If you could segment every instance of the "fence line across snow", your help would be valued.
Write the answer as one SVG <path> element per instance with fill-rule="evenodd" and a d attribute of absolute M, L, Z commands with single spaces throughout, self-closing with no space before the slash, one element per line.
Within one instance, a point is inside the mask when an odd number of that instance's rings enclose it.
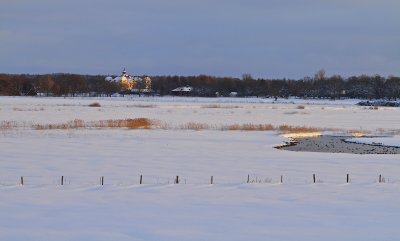
<path fill-rule="evenodd" d="M 215 176 L 211 175 L 208 183 L 204 182 L 187 182 L 187 178 L 180 176 L 174 176 L 170 178 L 163 178 L 164 181 L 160 181 L 160 177 L 157 177 L 149 175 L 151 181 L 144 182 L 145 176 L 142 174 L 138 176 L 137 181 L 131 178 L 126 182 L 124 183 L 115 179 L 110 178 L 110 181 L 105 182 L 105 176 L 100 176 L 97 183 L 93 180 L 93 182 L 84 181 L 78 182 L 80 181 L 73 182 L 72 181 L 73 185 L 80 185 L 84 184 L 89 185 L 98 185 L 102 186 L 107 185 L 124 185 L 140 184 L 138 185 L 147 184 L 198 184 L 226 184 L 229 182 L 223 182 L 215 183 Z M 71 185 L 71 180 L 74 178 L 63 175 L 59 177 L 59 181 L 54 181 L 54 176 L 48 178 L 53 180 L 51 183 L 44 183 L 40 181 L 35 180 L 39 176 L 19 176 L 19 185 L 23 186 L 30 185 L 60 185 L 62 186 L 67 185 Z M 247 184 L 264 183 L 268 183 L 272 184 L 285 183 L 283 175 L 280 175 L 278 179 L 274 182 L 271 178 L 266 178 L 262 179 L 257 176 L 252 177 L 249 173 L 241 182 L 235 182 L 236 184 L 249 183 Z M 304 180 L 304 184 L 311 183 L 315 184 L 322 183 L 334 183 L 332 182 L 326 182 L 322 180 L 314 172 L 309 180 Z M 389 183 L 389 179 L 384 177 L 382 174 L 378 174 L 374 179 L 370 179 L 375 183 Z M 343 183 L 351 183 L 352 179 L 350 178 L 350 174 L 346 173 L 348 174 L 343 175 Z M 17 184 L 17 182 L 13 183 L 10 181 L 7 183 L 3 183 L 0 176 L 0 186 L 10 185 Z M 400 180 L 393 180 L 392 178 L 392 183 L 396 183 L 400 182 Z M 293 184 L 295 182 L 285 182 Z M 40 177 L 41 179 L 45 179 L 45 177 Z M 157 181 L 154 182 L 155 177 Z M 229 184 L 233 184 L 231 181 Z"/>

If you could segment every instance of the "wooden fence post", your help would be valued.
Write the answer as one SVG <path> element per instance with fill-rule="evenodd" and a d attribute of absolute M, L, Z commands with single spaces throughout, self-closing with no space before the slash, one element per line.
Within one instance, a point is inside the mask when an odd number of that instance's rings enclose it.
<path fill-rule="evenodd" d="M 250 181 L 250 175 L 248 173 L 247 182 L 248 184 Z"/>
<path fill-rule="evenodd" d="M 383 182 L 382 181 L 382 175 L 380 173 L 379 178 L 379 183 Z"/>
<path fill-rule="evenodd" d="M 21 177 L 20 183 L 23 187 L 24 184 L 24 180 L 22 175 Z"/>
<path fill-rule="evenodd" d="M 104 176 L 102 176 L 101 179 L 101 184 L 103 187 L 104 183 Z"/>
<path fill-rule="evenodd" d="M 140 184 L 142 184 L 142 175 L 140 175 Z"/>
<path fill-rule="evenodd" d="M 61 185 L 64 185 L 64 176 L 62 176 L 61 179 Z"/>
<path fill-rule="evenodd" d="M 283 175 L 281 175 L 280 182 L 283 183 Z"/>
<path fill-rule="evenodd" d="M 179 184 L 179 176 L 176 176 L 175 184 Z"/>
<path fill-rule="evenodd" d="M 346 180 L 348 184 L 349 182 L 349 174 L 347 174 L 347 179 Z"/>
<path fill-rule="evenodd" d="M 316 177 L 314 173 L 313 176 L 313 182 L 316 183 Z"/>
<path fill-rule="evenodd" d="M 211 176 L 211 184 L 213 184 L 213 176 Z"/>

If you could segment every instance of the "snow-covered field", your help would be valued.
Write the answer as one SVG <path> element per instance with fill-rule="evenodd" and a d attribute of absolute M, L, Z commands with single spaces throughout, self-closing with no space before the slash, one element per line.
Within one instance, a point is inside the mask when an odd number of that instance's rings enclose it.
<path fill-rule="evenodd" d="M 283 125 L 304 126 L 369 130 L 375 131 L 380 128 L 389 129 L 399 129 L 400 117 L 400 108 L 390 107 L 381 107 L 377 110 L 372 110 L 367 107 L 362 107 L 354 105 L 360 100 L 323 100 L 277 99 L 279 100 L 256 98 L 202 98 L 170 97 L 98 98 L 35 98 L 4 97 L 0 99 L 0 110 L 1 120 L 8 121 L 47 123 L 62 123 L 73 119 L 90 120 L 119 119 L 140 117 L 161 120 L 174 125 L 185 124 L 189 122 L 195 122 L 215 125 L 226 124 L 241 124 L 245 123 Z M 101 108 L 88 107 L 88 105 L 95 102 L 100 102 Z"/>
<path fill-rule="evenodd" d="M 33 130 L 25 128 L 0 130 L 0 240 L 217 240 L 398 240 L 400 209 L 400 168 L 398 155 L 365 155 L 298 152 L 283 151 L 272 147 L 286 141 L 274 131 L 236 131 L 160 129 L 150 130 L 106 129 Z M 376 131 L 381 128 L 385 130 L 397 130 L 400 117 L 398 108 L 382 108 L 372 110 L 354 105 L 358 100 L 277 100 L 250 98 L 148 98 L 54 98 L 0 97 L 0 121 L 14 121 L 18 123 L 55 124 L 77 119 L 92 120 L 135 118 L 151 118 L 176 126 L 190 122 L 205 123 L 210 125 L 233 124 L 263 124 L 305 126 Z M 385 183 L 377 183 L 379 173 L 383 175 Z M 99 102 L 102 107 L 87 107 L 94 102 Z M 181 184 L 172 184 L 178 174 Z M 65 185 L 59 185 L 61 176 L 65 176 Z M 346 184 L 346 173 L 350 174 L 351 182 Z M 104 176 L 104 186 L 99 185 L 100 176 Z M 313 183 L 312 176 L 315 172 L 318 183 Z M 19 185 L 21 175 L 24 177 L 24 186 Z M 143 174 L 143 185 L 139 184 L 139 176 Z M 248 173 L 252 183 L 246 183 Z M 211 175 L 215 184 L 210 184 Z"/>

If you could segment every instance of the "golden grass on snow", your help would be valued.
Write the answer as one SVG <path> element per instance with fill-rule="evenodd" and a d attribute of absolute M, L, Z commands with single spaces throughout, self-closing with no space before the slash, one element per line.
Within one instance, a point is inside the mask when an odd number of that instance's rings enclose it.
<path fill-rule="evenodd" d="M 44 125 L 36 124 L 32 126 L 34 129 L 39 130 L 63 129 L 67 129 L 90 128 L 117 128 L 140 129 L 150 129 L 154 126 L 154 122 L 146 118 L 136 118 L 134 119 L 110 120 L 90 121 L 86 122 L 82 120 L 77 119 L 66 123 L 56 124 L 48 124 Z"/>
<path fill-rule="evenodd" d="M 245 124 L 219 125 L 212 125 L 201 123 L 190 122 L 179 126 L 178 129 L 193 130 L 210 130 L 233 131 L 279 131 L 289 133 L 295 133 L 314 132 L 332 130 L 332 129 L 317 128 L 313 127 L 299 126 L 290 126 L 286 125 L 274 126 L 270 124 L 250 124 L 252 123 Z M 163 129 L 168 129 L 167 127 Z"/>
<path fill-rule="evenodd" d="M 232 130 L 250 131 L 268 131 L 275 130 L 275 127 L 270 124 L 240 124 L 242 125 L 236 124 L 232 124 L 234 125 L 226 125 L 221 127 L 220 129 L 223 130 L 227 130 L 234 131 Z"/>
<path fill-rule="evenodd" d="M 321 128 L 302 126 L 279 125 L 275 126 L 270 124 L 255 124 L 249 123 L 245 124 L 215 125 L 203 123 L 191 122 L 183 124 L 175 125 L 168 123 L 155 120 L 151 120 L 147 118 L 135 118 L 133 119 L 116 119 L 93 121 L 87 121 L 76 119 L 65 123 L 51 124 L 33 124 L 28 122 L 20 123 L 13 121 L 0 121 L 0 130 L 8 130 L 20 128 L 31 128 L 37 130 L 49 130 L 58 129 L 60 130 L 90 128 L 116 128 L 139 129 L 154 129 L 177 130 L 208 130 L 231 131 L 277 131 L 283 133 L 300 133 L 301 136 L 304 133 L 319 133 L 324 131 L 328 131 L 352 133 L 368 134 L 372 133 L 371 131 L 361 130 L 355 130 L 331 128 Z M 379 133 L 384 134 L 399 134 L 400 130 L 387 130 L 379 129 Z"/>
<path fill-rule="evenodd" d="M 84 121 L 78 119 L 64 123 L 58 124 L 33 124 L 31 128 L 38 130 L 65 129 L 92 128 L 117 128 L 140 129 L 155 129 L 159 128 L 164 129 L 198 130 L 210 130 L 233 131 L 279 131 L 292 133 L 305 132 L 311 132 L 322 131 L 326 129 L 301 126 L 287 126 L 289 125 L 274 126 L 270 124 L 245 124 L 219 125 L 211 125 L 203 123 L 190 122 L 176 126 L 167 125 L 167 124 L 156 125 L 157 121 L 152 120 L 145 118 L 136 118 L 134 119 L 101 120 L 99 121 Z M 7 129 L 16 127 L 16 123 L 7 123 L 3 122 L 1 126 L 3 126 L 3 129 Z"/>

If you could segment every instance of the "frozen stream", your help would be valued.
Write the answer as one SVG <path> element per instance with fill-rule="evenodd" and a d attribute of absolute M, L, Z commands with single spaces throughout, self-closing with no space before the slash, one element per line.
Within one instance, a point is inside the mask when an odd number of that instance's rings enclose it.
<path fill-rule="evenodd" d="M 325 136 L 302 138 L 293 138 L 286 145 L 277 147 L 279 149 L 292 151 L 309 152 L 319 152 L 340 153 L 363 154 L 400 154 L 400 147 L 394 146 L 384 145 L 380 143 L 377 143 L 372 140 L 368 142 L 363 142 L 369 138 L 351 138 L 351 139 L 347 136 L 335 136 L 325 135 Z M 360 139 L 360 142 L 356 141 Z"/>

